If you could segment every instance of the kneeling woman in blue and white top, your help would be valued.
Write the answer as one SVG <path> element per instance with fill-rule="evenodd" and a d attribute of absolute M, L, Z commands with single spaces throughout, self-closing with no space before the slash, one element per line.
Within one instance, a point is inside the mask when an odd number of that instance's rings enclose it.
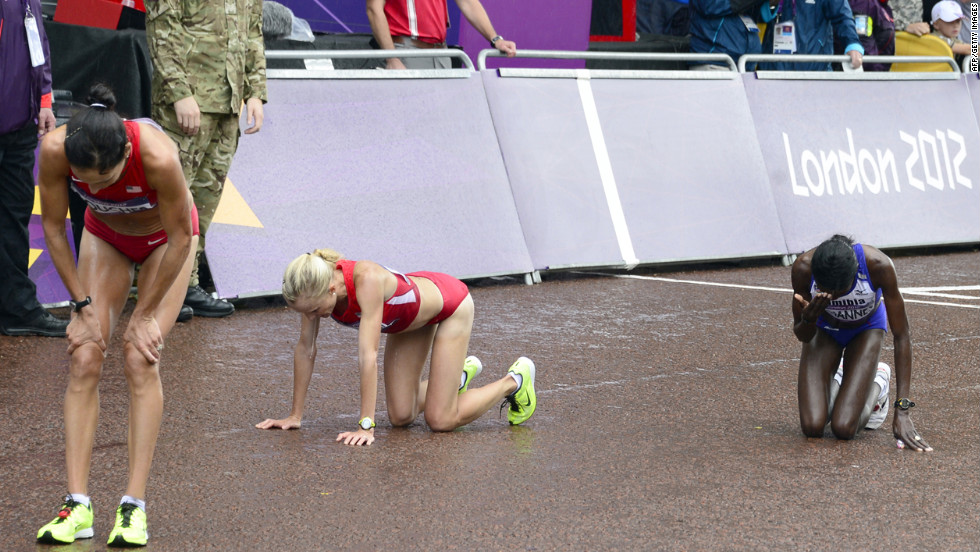
<path fill-rule="evenodd" d="M 894 266 L 890 258 L 874 247 L 854 243 L 850 237 L 836 235 L 803 254 L 792 265 L 794 335 L 803 343 L 798 380 L 799 407 L 802 430 L 807 437 L 822 437 L 828 421 L 836 438 L 851 439 L 863 428 L 875 429 L 883 423 L 888 413 L 890 368 L 878 360 L 887 328 L 893 331 L 897 397 L 894 404 L 893 433 L 900 443 L 916 451 L 933 451 L 914 428 L 908 411 L 915 404 L 909 399 L 911 374 L 911 343 L 908 321 Z"/>

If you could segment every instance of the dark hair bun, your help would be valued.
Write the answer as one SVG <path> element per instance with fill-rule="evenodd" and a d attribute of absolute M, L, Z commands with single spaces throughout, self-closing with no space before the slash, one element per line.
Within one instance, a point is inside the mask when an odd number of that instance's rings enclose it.
<path fill-rule="evenodd" d="M 97 83 L 90 88 L 86 101 L 87 105 L 99 104 L 104 105 L 107 110 L 112 110 L 116 104 L 116 98 L 111 88 L 107 85 L 103 83 Z"/>

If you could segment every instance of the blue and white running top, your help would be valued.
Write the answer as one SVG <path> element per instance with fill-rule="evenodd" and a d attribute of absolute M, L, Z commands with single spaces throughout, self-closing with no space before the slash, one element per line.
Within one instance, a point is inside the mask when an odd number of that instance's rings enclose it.
<path fill-rule="evenodd" d="M 836 327 L 840 326 L 855 327 L 870 321 L 873 316 L 880 311 L 881 318 L 884 318 L 884 308 L 879 308 L 883 302 L 881 289 L 873 286 L 869 276 L 864 250 L 862 244 L 854 244 L 853 248 L 858 262 L 858 268 L 854 284 L 848 293 L 836 299 L 831 300 L 825 311 L 818 320 L 818 326 L 825 327 Z M 811 297 L 820 292 L 815 282 L 811 276 Z"/>

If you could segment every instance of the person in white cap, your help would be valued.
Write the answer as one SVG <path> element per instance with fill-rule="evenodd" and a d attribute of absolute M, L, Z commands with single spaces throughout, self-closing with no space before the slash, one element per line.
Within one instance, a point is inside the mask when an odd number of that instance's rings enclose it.
<path fill-rule="evenodd" d="M 954 0 L 942 0 L 934 5 L 931 13 L 932 17 L 933 35 L 945 41 L 951 48 L 955 55 L 967 55 L 971 53 L 969 45 L 959 40 L 958 36 L 962 25 L 962 21 L 966 18 L 959 3 Z"/>

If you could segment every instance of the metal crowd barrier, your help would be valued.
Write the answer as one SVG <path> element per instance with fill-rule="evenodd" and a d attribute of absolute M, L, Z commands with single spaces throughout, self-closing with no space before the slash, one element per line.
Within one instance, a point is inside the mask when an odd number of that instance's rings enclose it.
<path fill-rule="evenodd" d="M 793 71 L 753 70 L 759 79 L 802 80 L 955 80 L 968 71 L 972 56 L 966 56 L 961 66 L 952 58 L 941 56 L 864 56 L 863 61 L 870 63 L 944 63 L 952 68 L 952 72 L 868 72 L 850 69 L 850 58 L 846 55 L 752 54 L 742 55 L 737 63 L 725 54 L 568 51 L 551 50 L 518 50 L 515 58 L 586 60 L 655 61 L 684 62 L 722 62 L 727 71 L 706 71 L 639 69 L 560 69 L 503 67 L 496 69 L 501 77 L 588 78 L 663 79 L 711 80 L 736 78 L 739 73 L 753 72 L 747 69 L 749 63 L 782 62 L 815 63 L 840 63 L 844 71 Z M 459 49 L 401 49 L 393 50 L 272 50 L 264 52 L 267 59 L 367 59 L 448 57 L 458 59 L 466 67 L 459 69 L 408 69 L 400 71 L 387 71 L 375 69 L 267 69 L 267 77 L 281 79 L 346 79 L 469 78 L 475 70 L 485 71 L 487 57 L 504 58 L 504 54 L 495 49 L 485 49 L 479 53 L 476 68 L 466 52 Z"/>
<path fill-rule="evenodd" d="M 846 55 L 761 54 L 747 54 L 739 57 L 738 68 L 740 73 L 751 72 L 745 67 L 750 63 L 781 62 L 820 63 L 841 63 L 844 71 L 818 71 L 754 70 L 759 79 L 797 80 L 956 80 L 960 78 L 960 68 L 952 57 L 940 56 L 880 56 L 876 55 L 862 56 L 865 63 L 942 63 L 952 66 L 952 72 L 867 72 L 850 68 L 850 57 Z"/>
<path fill-rule="evenodd" d="M 401 58 L 429 58 L 444 57 L 460 59 L 465 68 L 455 69 L 409 69 L 397 71 L 390 71 L 375 69 L 267 69 L 267 77 L 279 79 L 380 79 L 388 78 L 395 79 L 422 78 L 469 78 L 474 70 L 473 62 L 462 49 L 407 49 L 385 50 L 369 49 L 371 50 L 270 50 L 265 52 L 266 59 L 385 59 L 394 57 Z"/>
<path fill-rule="evenodd" d="M 703 71 L 640 69 L 619 70 L 615 69 L 559 69 L 537 68 L 511 68 L 503 67 L 496 69 L 501 77 L 579 78 L 586 76 L 590 78 L 667 79 L 713 80 L 737 78 L 737 68 L 730 56 L 723 54 L 619 52 L 564 51 L 556 50 L 519 50 L 514 58 L 591 60 L 654 61 L 681 62 L 685 61 L 722 62 L 727 67 L 728 71 Z M 496 49 L 485 49 L 478 54 L 477 65 L 480 71 L 487 70 L 486 61 L 488 57 L 503 58 L 507 56 Z"/>

